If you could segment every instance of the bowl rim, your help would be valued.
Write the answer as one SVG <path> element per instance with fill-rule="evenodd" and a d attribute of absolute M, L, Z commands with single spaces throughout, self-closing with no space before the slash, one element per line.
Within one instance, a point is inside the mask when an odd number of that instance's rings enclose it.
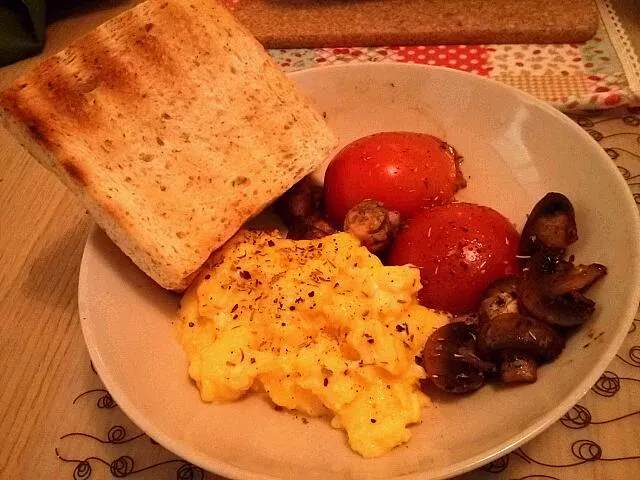
<path fill-rule="evenodd" d="M 630 229 L 637 240 L 637 248 L 631 253 L 632 277 L 636 278 L 623 315 L 618 323 L 618 331 L 610 338 L 609 346 L 592 367 L 590 371 L 557 406 L 532 423 L 530 427 L 482 453 L 434 471 L 435 476 L 428 476 L 433 480 L 443 479 L 468 472 L 488 463 L 512 451 L 539 434 L 560 418 L 585 395 L 605 370 L 621 346 L 638 309 L 640 298 L 640 219 L 637 206 L 627 184 L 600 144 L 566 115 L 550 105 L 521 90 L 493 79 L 446 67 L 425 65 L 384 62 L 322 66 L 286 73 L 292 80 L 312 74 L 321 74 L 326 71 L 384 69 L 424 71 L 435 71 L 439 74 L 465 77 L 472 82 L 487 83 L 512 94 L 516 100 L 535 106 L 559 120 L 591 146 L 613 173 L 617 188 L 627 192 L 624 204 L 619 205 L 619 210 L 631 224 Z M 94 367 L 108 391 L 128 418 L 158 443 L 184 460 L 211 472 L 230 478 L 257 479 L 275 479 L 280 478 L 247 470 L 192 450 L 187 440 L 177 441 L 157 427 L 154 421 L 138 407 L 119 386 L 99 351 L 92 347 L 96 342 L 85 313 L 88 309 L 86 290 L 89 278 L 89 269 L 87 261 L 89 247 L 100 228 L 94 224 L 85 245 L 82 257 L 78 281 L 78 309 L 83 336 Z M 422 478 L 427 472 L 423 471 L 398 476 L 393 478 L 410 479 Z"/>

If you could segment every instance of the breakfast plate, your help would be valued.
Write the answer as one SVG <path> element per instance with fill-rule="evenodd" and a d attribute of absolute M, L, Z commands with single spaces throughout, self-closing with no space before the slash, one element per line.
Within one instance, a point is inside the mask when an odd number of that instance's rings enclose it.
<path fill-rule="evenodd" d="M 570 250 L 579 258 L 607 265 L 610 274 L 589 293 L 598 305 L 595 315 L 569 339 L 562 355 L 554 362 L 540 368 L 537 383 L 510 388 L 490 385 L 470 395 L 455 397 L 437 396 L 423 414 L 423 423 L 411 427 L 412 440 L 378 459 L 363 459 L 349 449 L 343 431 L 332 429 L 328 421 L 275 410 L 264 398 L 252 395 L 233 403 L 219 405 L 203 403 L 187 372 L 187 362 L 174 328 L 180 296 L 164 291 L 143 273 L 97 228 L 92 231 L 85 249 L 79 279 L 79 310 L 83 333 L 93 364 L 114 399 L 128 416 L 157 442 L 189 461 L 215 473 L 234 478 L 446 478 L 476 468 L 512 450 L 544 430 L 574 405 L 599 377 L 620 346 L 634 316 L 640 295 L 640 226 L 635 205 L 623 179 L 599 145 L 567 117 L 548 106 L 512 88 L 476 76 L 444 68 L 390 64 L 363 65 L 321 68 L 291 74 L 291 79 L 325 117 L 342 146 L 359 137 L 379 131 L 402 130 L 428 132 L 452 144 L 464 157 L 463 170 L 469 184 L 456 198 L 493 207 L 522 229 L 528 211 L 547 191 L 560 191 L 569 197 L 575 207 L 580 239 Z M 323 178 L 322 168 L 314 174 Z"/>

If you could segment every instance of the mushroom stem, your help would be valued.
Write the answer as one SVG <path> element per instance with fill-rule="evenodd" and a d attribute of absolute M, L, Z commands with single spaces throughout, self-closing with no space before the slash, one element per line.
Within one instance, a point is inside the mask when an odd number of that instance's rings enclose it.
<path fill-rule="evenodd" d="M 498 279 L 490 284 L 485 291 L 481 303 L 481 314 L 484 319 L 491 320 L 497 316 L 506 313 L 519 313 L 516 288 L 517 281 L 516 277 L 511 276 Z"/>
<path fill-rule="evenodd" d="M 525 352 L 509 351 L 505 351 L 501 355 L 502 359 L 500 367 L 502 381 L 505 383 L 534 383 L 537 379 L 537 364 L 535 356 Z"/>

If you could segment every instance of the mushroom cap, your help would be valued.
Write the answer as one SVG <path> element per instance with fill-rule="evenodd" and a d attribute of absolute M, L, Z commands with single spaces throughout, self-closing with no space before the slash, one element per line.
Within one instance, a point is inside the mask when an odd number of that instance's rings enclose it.
<path fill-rule="evenodd" d="M 595 263 L 587 265 L 575 265 L 571 262 L 559 261 L 556 265 L 552 275 L 547 282 L 547 292 L 552 295 L 562 295 L 574 292 L 583 292 L 588 289 L 591 285 L 608 273 L 605 265 Z"/>
<path fill-rule="evenodd" d="M 504 313 L 482 323 L 478 332 L 478 347 L 480 352 L 490 354 L 502 351 L 525 352 L 529 353 L 540 359 L 548 361 L 557 357 L 563 349 L 565 342 L 563 337 L 550 326 L 534 318 L 516 313 Z"/>
<path fill-rule="evenodd" d="M 372 253 L 376 254 L 385 250 L 390 246 L 400 226 L 400 217 L 398 212 L 388 210 L 383 203 L 372 199 L 365 199 L 350 209 L 347 213 L 344 222 L 344 231 L 351 233 L 359 239 Z"/>
<path fill-rule="evenodd" d="M 526 222 L 521 235 L 519 249 L 521 255 L 528 256 L 540 251 L 552 252 L 559 258 L 563 255 L 566 248 L 578 239 L 574 208 L 568 198 L 561 193 L 551 192 L 545 195 L 533 208 Z"/>
<path fill-rule="evenodd" d="M 476 347 L 476 331 L 475 326 L 459 322 L 453 322 L 437 329 L 427 340 L 423 353 L 423 366 L 428 378 L 438 387 L 445 391 L 453 393 L 464 393 L 476 390 L 484 384 L 485 374 L 495 370 L 495 365 L 489 363 L 478 357 Z"/>
<path fill-rule="evenodd" d="M 595 309 L 595 303 L 581 293 L 593 283 L 606 274 L 607 270 L 605 266 L 597 264 L 574 266 L 571 262 L 559 261 L 540 252 L 534 255 L 528 263 L 517 286 L 517 293 L 522 309 L 532 316 L 549 324 L 570 327 L 583 324 L 593 313 Z"/>
<path fill-rule="evenodd" d="M 502 359 L 500 366 L 500 372 L 502 381 L 507 384 L 518 383 L 534 383 L 537 379 L 537 363 L 534 355 L 527 352 L 520 352 L 506 351 L 501 354 Z"/>

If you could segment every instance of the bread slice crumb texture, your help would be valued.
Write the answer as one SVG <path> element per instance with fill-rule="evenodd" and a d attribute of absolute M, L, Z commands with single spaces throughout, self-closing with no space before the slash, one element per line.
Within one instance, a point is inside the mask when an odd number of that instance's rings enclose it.
<path fill-rule="evenodd" d="M 105 23 L 58 54 L 44 61 L 0 95 L 1 119 L 38 161 L 55 172 L 67 186 L 80 196 L 99 225 L 138 266 L 165 288 L 182 291 L 208 256 L 234 234 L 244 222 L 322 162 L 334 146 L 335 139 L 320 116 L 298 92 L 256 40 L 219 3 L 209 0 L 150 0 Z"/>

